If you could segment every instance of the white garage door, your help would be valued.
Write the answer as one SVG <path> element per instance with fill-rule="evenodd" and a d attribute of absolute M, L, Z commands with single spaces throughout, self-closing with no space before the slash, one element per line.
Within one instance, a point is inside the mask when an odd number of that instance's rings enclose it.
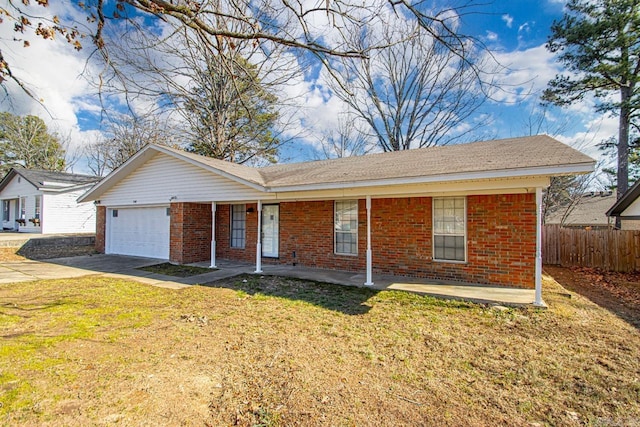
<path fill-rule="evenodd" d="M 107 232 L 106 253 L 138 256 L 154 258 L 169 259 L 170 216 L 168 214 L 168 207 L 149 207 L 145 208 L 123 208 L 107 210 Z"/>

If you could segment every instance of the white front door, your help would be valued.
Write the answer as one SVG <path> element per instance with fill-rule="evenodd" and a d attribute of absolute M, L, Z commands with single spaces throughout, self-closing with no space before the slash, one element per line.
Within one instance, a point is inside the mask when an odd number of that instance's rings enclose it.
<path fill-rule="evenodd" d="M 277 258 L 279 255 L 279 205 L 263 205 L 262 210 L 262 256 Z"/>

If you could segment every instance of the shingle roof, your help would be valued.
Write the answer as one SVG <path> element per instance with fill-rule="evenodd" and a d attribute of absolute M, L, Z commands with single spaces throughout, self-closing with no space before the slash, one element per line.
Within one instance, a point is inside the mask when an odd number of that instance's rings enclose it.
<path fill-rule="evenodd" d="M 569 213 L 565 220 L 564 225 L 571 226 L 608 226 L 610 222 L 606 213 L 612 204 L 616 199 L 616 195 L 614 191 L 612 194 L 601 195 L 597 194 L 589 197 L 583 197 Z M 551 214 L 545 222 L 545 224 L 561 224 L 564 211 L 562 208 Z"/>
<path fill-rule="evenodd" d="M 52 183 L 52 182 L 71 185 L 93 184 L 99 181 L 101 177 L 61 172 L 32 169 L 18 168 L 12 168 L 0 182 L 0 189 L 1 191 L 16 174 L 23 177 L 37 188 L 42 188 L 48 186 L 44 183 Z"/>
<path fill-rule="evenodd" d="M 267 186 L 272 188 L 314 184 L 369 181 L 402 178 L 446 176 L 444 175 L 549 167 L 565 165 L 594 164 L 594 159 L 546 135 L 514 138 L 394 152 L 374 154 L 364 156 L 271 166 L 259 169 Z"/>

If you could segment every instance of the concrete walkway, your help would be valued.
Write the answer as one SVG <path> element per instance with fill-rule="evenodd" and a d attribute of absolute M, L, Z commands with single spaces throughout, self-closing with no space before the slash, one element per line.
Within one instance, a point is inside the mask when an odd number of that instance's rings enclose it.
<path fill-rule="evenodd" d="M 219 260 L 218 270 L 199 275 L 183 278 L 162 275 L 139 270 L 140 267 L 161 263 L 166 261 L 156 259 L 115 255 L 92 255 L 52 259 L 44 261 L 26 261 L 4 262 L 0 265 L 0 284 L 47 279 L 59 279 L 95 275 L 133 280 L 151 285 L 174 289 L 180 289 L 196 284 L 204 284 L 246 273 L 254 273 L 255 265 L 245 263 Z M 393 276 L 374 275 L 374 289 L 383 290 L 399 290 L 440 297 L 486 303 L 492 303 L 515 306 L 530 305 L 534 302 L 534 290 L 458 283 L 454 284 L 422 279 Z M 262 275 L 277 275 L 350 286 L 363 286 L 365 275 L 331 270 L 278 265 L 263 265 Z M 195 266 L 208 267 L 208 262 L 194 264 Z"/>

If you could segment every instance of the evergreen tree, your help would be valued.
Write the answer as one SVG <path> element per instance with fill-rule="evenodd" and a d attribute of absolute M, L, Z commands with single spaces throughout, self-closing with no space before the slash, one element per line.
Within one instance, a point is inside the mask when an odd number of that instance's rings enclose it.
<path fill-rule="evenodd" d="M 278 116 L 275 106 L 277 99 L 274 95 L 265 90 L 260 81 L 256 67 L 232 51 L 228 53 L 216 53 L 207 58 L 206 67 L 196 75 L 194 83 L 189 95 L 182 100 L 184 114 L 188 121 L 191 129 L 191 141 L 188 150 L 199 154 L 238 163 L 261 161 L 275 162 L 279 143 L 272 130 Z"/>
<path fill-rule="evenodd" d="M 558 54 L 558 58 L 571 75 L 564 74 L 558 75 L 550 82 L 543 96 L 543 100 L 562 106 L 570 105 L 588 95 L 594 96 L 598 102 L 597 110 L 619 116 L 618 134 L 616 143 L 617 153 L 617 178 L 618 198 L 627 190 L 629 177 L 630 135 L 634 129 L 638 131 L 638 115 L 640 111 L 640 93 L 638 89 L 638 82 L 640 78 L 640 0 L 569 0 L 565 7 L 566 12 L 562 19 L 553 23 L 547 47 L 552 52 Z"/>
<path fill-rule="evenodd" d="M 3 111 L 0 115 L 0 174 L 5 175 L 10 168 L 23 166 L 28 168 L 57 171 L 63 171 L 66 167 L 64 150 L 57 135 L 49 133 L 44 121 L 36 116 L 18 116 Z"/>

